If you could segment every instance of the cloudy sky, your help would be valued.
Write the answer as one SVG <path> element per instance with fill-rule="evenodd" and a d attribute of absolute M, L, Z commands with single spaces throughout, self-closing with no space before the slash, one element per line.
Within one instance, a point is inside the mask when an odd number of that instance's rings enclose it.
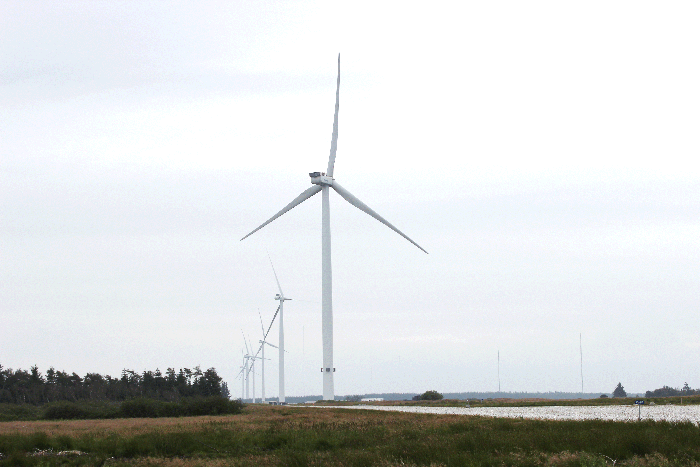
<path fill-rule="evenodd" d="M 492 391 L 498 389 L 498 353 L 503 391 L 580 391 L 579 335 L 582 343 L 584 391 L 611 392 L 619 381 L 628 391 L 641 392 L 666 385 L 700 387 L 700 139 L 700 28 L 700 7 L 694 1 L 558 1 L 432 2 L 412 7 L 394 2 L 167 2 L 91 1 L 0 1 L 0 365 L 119 375 L 123 369 L 216 367 L 237 398 L 244 333 L 257 342 L 261 335 L 259 312 L 267 326 L 277 306 L 270 254 L 286 296 L 287 395 L 321 394 L 321 198 L 315 196 L 243 242 L 238 240 L 310 186 L 307 173 L 326 169 L 332 128 L 337 53 L 341 53 L 340 127 L 335 177 L 342 185 L 427 249 L 427 255 L 332 192 L 331 211 L 333 249 L 336 393 Z M 267 396 L 276 396 L 277 358 L 267 365 Z"/>

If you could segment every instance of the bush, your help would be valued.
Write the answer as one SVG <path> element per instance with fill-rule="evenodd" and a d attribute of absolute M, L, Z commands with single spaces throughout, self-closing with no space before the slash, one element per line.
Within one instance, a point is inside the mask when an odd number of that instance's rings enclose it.
<path fill-rule="evenodd" d="M 162 412 L 164 411 L 162 406 L 164 403 L 151 399 L 141 398 L 134 399 L 122 402 L 119 411 L 119 416 L 125 418 L 153 418 L 161 416 Z"/>
<path fill-rule="evenodd" d="M 106 401 L 88 403 L 84 402 L 58 402 L 50 403 L 41 408 L 27 405 L 0 404 L 0 421 L 25 420 L 34 420 L 38 419 L 49 420 L 94 419 L 174 417 L 209 415 L 240 414 L 244 406 L 240 400 L 232 401 L 226 398 L 218 396 L 185 398 L 177 402 L 168 402 L 145 398 L 139 398 L 125 401 L 120 404 Z"/>
<path fill-rule="evenodd" d="M 92 418 L 90 412 L 80 405 L 72 402 L 59 402 L 47 404 L 44 408 L 41 418 L 45 420 L 60 420 L 83 419 Z"/>
<path fill-rule="evenodd" d="M 212 415 L 237 414 L 242 412 L 243 405 L 239 400 L 231 401 L 223 397 L 217 396 L 211 396 L 209 397 L 200 397 L 186 398 L 176 403 L 159 401 L 151 399 L 141 398 L 126 401 L 122 403 L 119 411 L 119 416 L 126 418 L 145 418 L 168 417 Z"/>
<path fill-rule="evenodd" d="M 443 399 L 443 395 L 433 390 L 429 390 L 424 393 L 420 396 L 420 400 L 441 400 Z"/>
<path fill-rule="evenodd" d="M 5 421 L 28 420 L 35 420 L 38 416 L 38 407 L 27 404 L 17 405 L 19 404 L 0 403 L 0 422 Z"/>
<path fill-rule="evenodd" d="M 189 416 L 210 415 L 237 414 L 242 412 L 243 404 L 238 400 L 232 401 L 226 398 L 218 396 L 211 396 L 209 397 L 201 397 L 185 399 L 180 403 L 181 409 L 181 415 Z"/>

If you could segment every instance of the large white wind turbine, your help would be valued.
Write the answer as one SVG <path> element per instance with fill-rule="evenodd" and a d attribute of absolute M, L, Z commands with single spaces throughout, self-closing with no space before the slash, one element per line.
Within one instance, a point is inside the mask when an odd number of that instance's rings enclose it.
<path fill-rule="evenodd" d="M 333 176 L 337 148 L 338 130 L 339 94 L 340 74 L 340 54 L 338 60 L 338 70 L 336 96 L 333 129 L 328 167 L 326 173 L 316 172 L 309 173 L 313 186 L 303 192 L 280 211 L 261 225 L 240 240 L 243 240 L 301 203 L 318 193 L 322 192 L 322 329 L 323 351 L 323 400 L 334 400 L 333 334 L 332 305 L 332 282 L 329 189 L 330 187 L 349 203 L 373 217 L 406 239 L 427 254 L 424 249 L 337 183 Z"/>

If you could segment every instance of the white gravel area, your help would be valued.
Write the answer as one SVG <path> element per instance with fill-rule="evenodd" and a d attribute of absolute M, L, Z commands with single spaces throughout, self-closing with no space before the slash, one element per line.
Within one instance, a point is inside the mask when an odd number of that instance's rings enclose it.
<path fill-rule="evenodd" d="M 619 405 L 611 406 L 558 406 L 536 407 L 439 407 L 404 406 L 357 405 L 359 406 L 345 406 L 340 408 L 394 411 L 421 413 L 469 415 L 496 417 L 559 420 L 588 420 L 592 419 L 622 421 L 637 421 L 640 413 L 638 406 Z M 641 409 L 641 419 L 648 419 L 660 421 L 689 421 L 700 425 L 700 405 L 643 405 Z"/>

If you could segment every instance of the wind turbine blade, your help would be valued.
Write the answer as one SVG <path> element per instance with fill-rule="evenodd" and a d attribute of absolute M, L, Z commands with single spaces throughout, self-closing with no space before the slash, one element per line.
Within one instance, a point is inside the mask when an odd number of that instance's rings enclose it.
<path fill-rule="evenodd" d="M 253 362 L 255 362 L 255 358 L 256 359 L 259 352 L 260 352 L 260 348 L 258 348 L 258 349 L 255 354 L 254 354 L 252 358 L 253 358 Z M 249 339 L 251 344 L 251 349 L 253 348 L 252 345 L 253 344 L 252 340 L 248 337 L 248 341 Z"/>
<path fill-rule="evenodd" d="M 341 196 L 347 201 L 362 211 L 368 214 L 393 230 L 427 254 L 429 253 L 421 247 L 415 242 L 377 213 L 341 186 L 334 180 L 331 187 Z"/>
<path fill-rule="evenodd" d="M 274 348 L 278 349 L 280 348 L 270 343 L 266 342 L 266 344 Z"/>
<path fill-rule="evenodd" d="M 242 238 L 241 241 L 248 237 L 293 208 L 300 204 L 304 201 L 322 190 L 322 187 L 318 185 L 314 185 L 303 192 L 291 202 L 280 211 L 268 220 L 251 232 Z"/>
<path fill-rule="evenodd" d="M 256 352 L 254 358 L 255 359 L 259 359 L 258 355 L 260 352 L 262 348 L 262 345 L 260 345 L 260 346 Z"/>
<path fill-rule="evenodd" d="M 259 311 L 258 309 L 258 311 L 261 324 L 261 328 L 263 335 L 263 340 L 265 337 L 265 332 L 263 323 L 261 315 Z"/>
<path fill-rule="evenodd" d="M 334 166 L 336 155 L 337 148 L 338 130 L 339 97 L 340 73 L 340 53 L 338 56 L 338 69 L 337 82 L 336 97 L 334 118 L 333 129 L 330 153 L 328 167 L 326 172 L 327 176 L 332 177 L 333 175 Z"/>
<path fill-rule="evenodd" d="M 278 279 L 274 266 L 268 253 L 268 257 L 270 261 L 273 271 L 278 287 L 279 291 L 281 297 L 284 297 L 284 295 L 282 291 L 281 286 Z M 273 320 L 274 322 L 274 317 Z"/>
<path fill-rule="evenodd" d="M 242 334 L 243 336 L 246 349 L 246 354 L 249 355 L 250 355 L 250 350 L 249 350 L 245 336 L 245 335 L 242 330 Z"/>
<path fill-rule="evenodd" d="M 267 336 L 278 313 L 281 307 L 281 302 L 275 313 L 268 329 L 265 335 L 264 339 L 266 339 L 266 335 Z"/>

